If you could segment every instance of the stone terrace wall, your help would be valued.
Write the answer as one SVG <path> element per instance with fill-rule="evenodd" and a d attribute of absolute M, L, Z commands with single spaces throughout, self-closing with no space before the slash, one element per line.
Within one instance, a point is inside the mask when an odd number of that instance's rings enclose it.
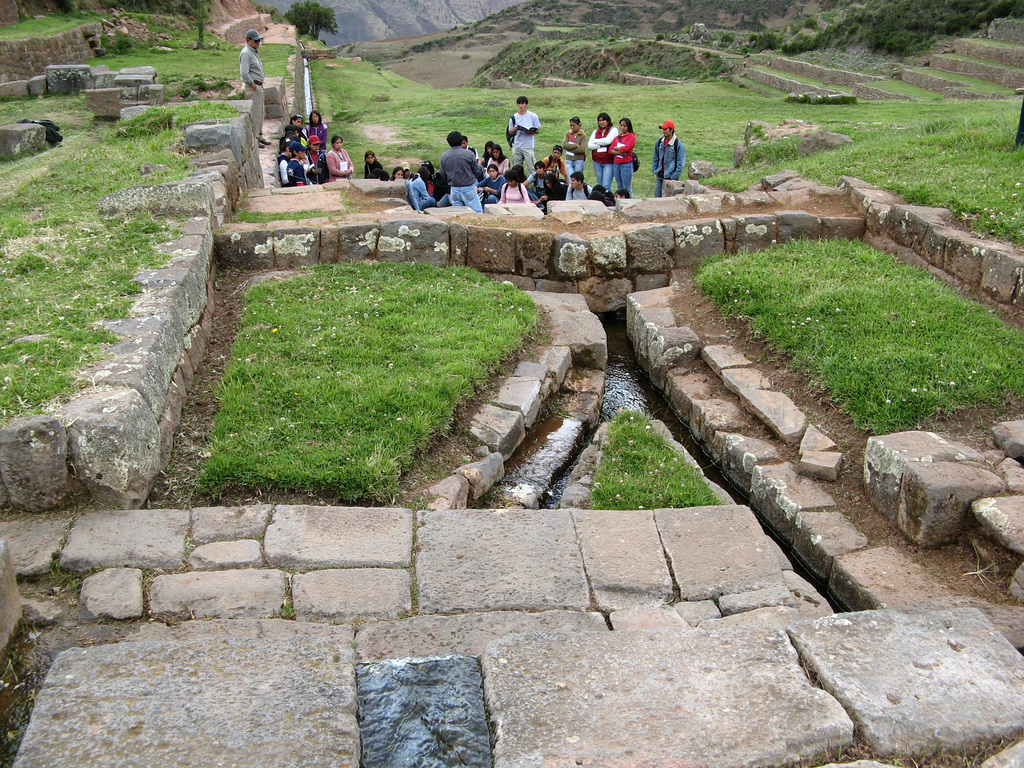
<path fill-rule="evenodd" d="M 753 68 L 744 68 L 741 75 L 762 84 L 791 93 L 832 93 L 830 89 L 822 88 L 778 75 Z"/>
<path fill-rule="evenodd" d="M 1008 88 L 1024 87 L 1024 72 L 1001 66 L 974 61 L 967 61 L 947 56 L 938 55 L 931 58 L 931 66 L 942 71 L 957 73 L 998 84 Z"/>
<path fill-rule="evenodd" d="M 997 98 L 1007 98 L 1010 96 L 1003 96 L 962 89 L 950 85 L 950 81 L 939 76 L 935 76 L 920 72 L 904 69 L 899 74 L 900 79 L 912 85 L 941 94 L 947 98 L 961 100 L 979 100 Z"/>
<path fill-rule="evenodd" d="M 509 280 L 524 290 L 583 294 L 592 312 L 612 311 L 624 307 L 628 292 L 668 286 L 673 269 L 693 266 L 706 256 L 727 251 L 764 249 L 777 243 L 804 238 L 859 238 L 866 229 L 863 217 L 819 217 L 799 211 L 701 218 L 672 223 L 633 223 L 585 238 L 571 234 L 557 235 L 544 229 L 513 229 L 446 222 L 426 215 L 319 227 L 287 225 L 272 229 L 238 229 L 218 232 L 214 247 L 218 264 L 231 267 L 288 268 L 350 260 L 406 261 L 472 267 L 499 280 Z"/>
<path fill-rule="evenodd" d="M 9 26 L 17 23 L 19 19 L 18 7 L 15 0 L 0 0 L 0 26 Z"/>
<path fill-rule="evenodd" d="M 46 66 L 54 64 L 77 64 L 85 62 L 94 57 L 89 40 L 99 35 L 102 27 L 97 23 L 89 23 L 51 36 L 11 40 L 0 40 L 0 83 L 27 79 L 44 71 Z"/>
<path fill-rule="evenodd" d="M 885 78 L 862 73 L 814 65 L 806 62 L 785 58 L 777 58 L 770 61 L 770 67 L 796 75 L 848 87 L 852 87 L 859 83 L 883 81 Z"/>
<path fill-rule="evenodd" d="M 213 228 L 229 219 L 242 189 L 261 181 L 250 101 L 229 102 L 243 114 L 224 122 L 188 126 L 185 143 L 195 150 L 209 153 L 193 157 L 191 177 L 182 181 L 125 188 L 102 198 L 98 207 L 104 217 L 125 217 L 141 213 L 185 219 L 180 237 L 157 248 L 169 258 L 165 268 L 144 271 L 134 279 L 143 288 L 127 317 L 102 323 L 120 340 L 106 350 L 104 358 L 79 373 L 80 380 L 89 384 L 55 415 L 18 418 L 0 427 L 0 508 L 39 512 L 61 505 L 69 493 L 83 487 L 95 501 L 111 508 L 129 508 L 143 505 L 159 472 L 166 466 L 186 394 L 209 341 L 213 308 Z"/>
<path fill-rule="evenodd" d="M 857 98 L 867 100 L 912 100 L 911 96 L 870 86 L 863 83 L 854 85 L 853 92 Z"/>
<path fill-rule="evenodd" d="M 989 45 L 983 42 L 964 38 L 955 40 L 953 44 L 954 52 L 959 55 L 987 60 L 1013 67 L 1024 68 L 1024 48 L 1014 48 Z"/>

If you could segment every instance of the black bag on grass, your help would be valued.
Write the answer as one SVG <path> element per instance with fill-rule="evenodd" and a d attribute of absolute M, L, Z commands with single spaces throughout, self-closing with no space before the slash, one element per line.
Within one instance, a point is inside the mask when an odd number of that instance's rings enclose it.
<path fill-rule="evenodd" d="M 63 141 L 63 137 L 60 131 L 59 126 L 52 121 L 48 119 L 33 120 L 29 119 L 23 119 L 18 121 L 19 124 L 38 124 L 44 126 L 46 133 L 46 140 L 51 146 L 55 146 Z"/>

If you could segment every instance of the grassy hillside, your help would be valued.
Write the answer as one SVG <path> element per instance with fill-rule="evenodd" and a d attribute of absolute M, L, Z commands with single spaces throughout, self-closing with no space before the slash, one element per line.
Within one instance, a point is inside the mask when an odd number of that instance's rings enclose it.
<path fill-rule="evenodd" d="M 615 82 L 618 72 L 625 72 L 674 79 L 704 80 L 716 77 L 726 71 L 727 67 L 721 56 L 711 53 L 697 53 L 692 48 L 673 43 L 647 40 L 628 40 L 619 42 L 544 40 L 529 39 L 508 45 L 485 67 L 481 69 L 476 84 L 484 84 L 493 79 L 503 80 L 510 78 L 519 82 L 536 82 L 547 76 L 598 82 Z"/>

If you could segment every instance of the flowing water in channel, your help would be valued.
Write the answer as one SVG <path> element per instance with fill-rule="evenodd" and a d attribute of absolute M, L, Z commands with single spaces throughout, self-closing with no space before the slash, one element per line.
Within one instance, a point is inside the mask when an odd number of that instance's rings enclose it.
<path fill-rule="evenodd" d="M 580 453 L 592 436 L 577 419 L 555 416 L 535 425 L 520 448 L 506 466 L 506 476 L 498 490 L 502 497 L 524 503 L 535 499 L 541 508 L 556 508 L 570 474 Z M 664 422 L 672 434 L 698 462 L 708 478 L 730 492 L 738 503 L 743 503 L 702 448 L 694 441 L 687 426 L 680 421 L 668 403 L 653 386 L 637 362 L 627 335 L 624 314 L 607 313 L 602 319 L 608 339 L 608 363 L 599 423 L 611 420 L 622 409 L 633 410 Z"/>

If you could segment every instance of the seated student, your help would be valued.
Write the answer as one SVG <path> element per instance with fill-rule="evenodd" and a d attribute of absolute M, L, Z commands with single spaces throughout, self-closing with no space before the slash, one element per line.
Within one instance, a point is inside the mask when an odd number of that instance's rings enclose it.
<path fill-rule="evenodd" d="M 546 173 L 543 161 L 538 160 L 534 164 L 534 171 L 526 178 L 526 187 L 531 200 L 538 201 L 543 197 L 546 178 Z"/>
<path fill-rule="evenodd" d="M 569 186 L 565 200 L 589 200 L 591 195 L 591 187 L 584 183 L 584 174 L 580 171 L 575 171 L 570 175 Z"/>
<path fill-rule="evenodd" d="M 451 187 L 443 170 L 438 170 L 434 175 L 434 188 L 433 195 L 437 201 L 437 207 L 451 207 L 450 191 Z"/>
<path fill-rule="evenodd" d="M 421 165 L 418 171 L 407 183 L 407 192 L 409 203 L 415 210 L 420 211 L 436 206 L 436 200 L 430 196 L 427 190 L 426 181 L 430 174 L 429 168 L 425 166 Z"/>
<path fill-rule="evenodd" d="M 373 151 L 366 151 L 364 155 L 364 179 L 380 179 L 380 173 L 385 170 Z"/>
<path fill-rule="evenodd" d="M 310 184 L 322 184 L 327 182 L 330 177 L 328 166 L 327 154 L 321 151 L 320 139 L 315 133 L 309 137 L 309 149 L 307 153 L 309 169 L 306 174 Z"/>
<path fill-rule="evenodd" d="M 289 146 L 289 153 L 290 157 L 286 167 L 286 175 L 287 181 L 282 185 L 287 187 L 304 186 L 308 183 L 306 172 L 309 167 L 306 157 L 306 151 L 304 146 L 300 142 L 296 141 Z"/>
<path fill-rule="evenodd" d="M 404 180 L 403 170 L 401 166 L 396 166 L 393 170 L 390 179 L 392 181 L 400 180 Z"/>
<path fill-rule="evenodd" d="M 510 167 L 509 160 L 504 154 L 501 145 L 497 143 L 492 143 L 490 155 L 486 162 L 487 166 L 492 164 L 497 166 L 499 175 L 505 175 Z"/>
<path fill-rule="evenodd" d="M 303 126 L 303 119 L 301 115 L 293 115 L 290 119 L 289 124 L 285 126 L 283 135 L 279 142 L 279 151 L 284 154 L 293 142 L 297 141 L 305 145 L 306 139 Z"/>
<path fill-rule="evenodd" d="M 435 171 L 433 163 L 428 160 L 424 160 L 421 165 L 418 171 L 426 184 L 428 194 L 436 198 L 434 194 L 434 185 Z M 424 168 L 427 172 L 426 175 L 423 175 Z"/>
<path fill-rule="evenodd" d="M 500 200 L 502 189 L 505 185 L 506 181 L 505 177 L 498 174 L 497 166 L 490 164 L 487 168 L 487 178 L 484 179 L 477 188 L 481 195 L 482 203 L 486 205 L 495 204 Z"/>
<path fill-rule="evenodd" d="M 561 145 L 555 145 L 550 155 L 541 159 L 544 165 L 545 171 L 554 172 L 559 179 L 567 179 L 568 175 L 563 155 L 563 149 Z"/>
<path fill-rule="evenodd" d="M 506 176 L 506 183 L 503 188 L 499 199 L 501 204 L 510 204 L 527 203 L 531 202 L 526 190 L 522 167 L 517 165 L 512 167 L 508 172 Z"/>
<path fill-rule="evenodd" d="M 592 187 L 590 199 L 602 202 L 606 207 L 614 207 L 615 204 L 613 195 L 601 184 L 597 184 Z"/>
<path fill-rule="evenodd" d="M 624 187 L 620 187 L 615 190 L 614 197 L 621 199 L 630 199 L 630 194 L 628 190 Z"/>
<path fill-rule="evenodd" d="M 554 172 L 548 171 L 546 178 L 546 183 L 545 185 L 549 201 L 552 200 L 563 201 L 566 199 L 568 188 L 567 184 L 559 179 Z"/>

